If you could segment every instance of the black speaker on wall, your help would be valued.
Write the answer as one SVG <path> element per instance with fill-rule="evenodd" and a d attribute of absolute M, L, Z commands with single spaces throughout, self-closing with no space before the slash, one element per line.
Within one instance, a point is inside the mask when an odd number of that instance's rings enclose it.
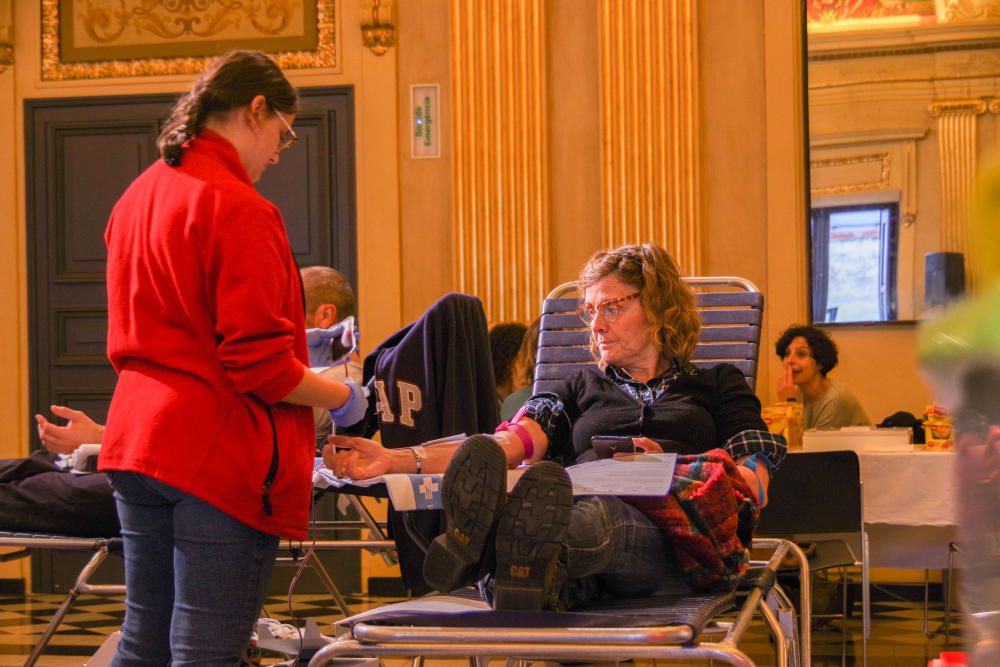
<path fill-rule="evenodd" d="M 925 261 L 925 302 L 927 306 L 947 305 L 960 297 L 965 292 L 965 281 L 964 258 L 963 254 L 955 252 L 936 252 L 926 254 Z"/>

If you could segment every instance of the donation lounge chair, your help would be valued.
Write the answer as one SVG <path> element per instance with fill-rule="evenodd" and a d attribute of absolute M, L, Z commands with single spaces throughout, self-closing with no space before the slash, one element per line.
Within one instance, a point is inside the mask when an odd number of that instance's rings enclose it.
<path fill-rule="evenodd" d="M 506 658 L 510 660 L 552 660 L 575 661 L 641 659 L 680 662 L 715 660 L 734 665 L 755 664 L 737 645 L 757 612 L 762 616 L 775 642 L 775 664 L 808 665 L 810 661 L 808 632 L 800 640 L 793 607 L 774 580 L 784 555 L 794 553 L 799 562 L 803 602 L 808 600 L 809 581 L 806 557 L 795 545 L 782 539 L 755 540 L 753 547 L 774 550 L 768 562 L 748 572 L 737 591 L 712 595 L 672 596 L 601 601 L 567 612 L 494 612 L 482 601 L 453 596 L 431 596 L 373 610 L 338 623 L 339 638 L 318 651 L 309 663 L 311 667 L 331 664 L 335 658 L 388 656 Z M 704 326 L 694 362 L 702 367 L 724 362 L 738 366 L 752 387 L 756 376 L 763 298 L 751 282 L 738 278 L 688 278 L 688 282 L 698 291 L 698 304 Z M 575 283 L 558 287 L 544 301 L 534 389 L 539 392 L 581 367 L 595 362 L 589 350 L 589 333 L 576 314 Z M 810 626 L 808 602 L 802 603 L 804 628 Z"/>
<path fill-rule="evenodd" d="M 35 664 L 52 639 L 76 599 L 81 595 L 124 595 L 126 587 L 122 584 L 91 584 L 90 580 L 111 553 L 121 554 L 122 541 L 118 536 L 97 538 L 91 537 L 76 537 L 50 534 L 7 532 L 0 532 L 0 549 L 12 548 L 18 550 L 0 555 L 0 562 L 6 562 L 30 556 L 34 552 L 41 550 L 50 550 L 92 552 L 92 555 L 78 574 L 76 580 L 44 629 L 39 641 L 33 646 L 24 665 L 30 667 Z"/>

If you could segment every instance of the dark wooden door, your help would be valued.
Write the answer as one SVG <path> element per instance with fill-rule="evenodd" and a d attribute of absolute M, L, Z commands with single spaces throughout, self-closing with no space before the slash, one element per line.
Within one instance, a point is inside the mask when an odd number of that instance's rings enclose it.
<path fill-rule="evenodd" d="M 29 308 L 29 386 L 31 414 L 44 413 L 53 402 L 81 409 L 103 423 L 116 379 L 105 353 L 107 314 L 105 280 L 106 251 L 102 236 L 112 207 L 131 181 L 158 157 L 155 144 L 161 122 L 176 98 L 171 95 L 32 100 L 25 102 L 25 118 Z M 267 170 L 258 184 L 259 191 L 277 204 L 284 216 L 292 248 L 300 265 L 327 265 L 341 270 L 356 286 L 356 272 L 353 92 L 349 87 L 302 89 L 302 107 L 294 125 L 301 141 L 282 155 L 279 164 Z M 54 569 L 51 554 L 33 559 L 33 586 L 36 591 L 59 590 L 71 585 L 80 561 Z M 32 427 L 32 450 L 40 445 Z"/>

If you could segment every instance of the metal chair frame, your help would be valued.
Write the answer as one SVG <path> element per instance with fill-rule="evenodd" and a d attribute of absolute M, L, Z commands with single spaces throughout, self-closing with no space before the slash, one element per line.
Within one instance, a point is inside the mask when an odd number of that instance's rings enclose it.
<path fill-rule="evenodd" d="M 122 537 L 79 537 L 37 533 L 0 532 L 0 548 L 17 550 L 0 555 L 0 562 L 8 562 L 28 557 L 37 550 L 51 550 L 93 552 L 91 557 L 80 570 L 73 585 L 61 602 L 25 661 L 25 667 L 33 667 L 48 646 L 74 603 L 81 595 L 124 596 L 126 592 L 125 584 L 91 584 L 90 580 L 112 552 L 121 553 Z M 357 497 L 347 494 L 349 501 L 359 514 L 360 521 L 322 521 L 323 530 L 332 529 L 367 528 L 377 536 L 371 539 L 349 540 L 319 540 L 297 547 L 290 545 L 290 556 L 279 556 L 276 563 L 311 567 L 345 616 L 353 613 L 327 569 L 315 555 L 316 550 L 368 549 L 377 551 L 391 565 L 394 561 L 394 541 L 385 538 L 383 529 Z"/>
<path fill-rule="evenodd" d="M 862 664 L 867 664 L 867 645 L 871 622 L 869 541 L 863 520 L 864 510 L 860 465 L 855 452 L 847 451 L 797 452 L 787 456 L 781 475 L 777 475 L 770 491 L 770 502 L 762 511 L 757 534 L 772 536 L 783 536 L 798 540 L 817 542 L 817 550 L 809 569 L 810 573 L 837 568 L 859 567 L 862 579 Z M 846 626 L 842 633 L 842 660 L 846 662 Z M 842 575 L 844 614 L 846 618 L 846 577 Z M 795 476 L 797 464 L 813 461 Z M 811 604 L 811 600 L 803 600 L 803 606 Z M 836 476 L 832 480 L 824 475 Z"/>
<path fill-rule="evenodd" d="M 20 550 L 0 555 L 0 562 L 7 562 L 30 556 L 33 552 L 41 549 L 69 551 L 92 551 L 93 555 L 79 572 L 74 584 L 69 590 L 43 631 L 39 640 L 32 648 L 24 664 L 27 667 L 35 665 L 42 653 L 48 645 L 75 601 L 81 595 L 125 595 L 125 586 L 121 584 L 92 584 L 88 582 L 111 552 L 121 552 L 121 537 L 102 538 L 65 536 L 45 534 L 0 532 L 0 548 L 14 548 Z"/>
<path fill-rule="evenodd" d="M 289 544 L 289 555 L 276 558 L 276 564 L 296 566 L 300 568 L 311 567 L 344 615 L 349 616 L 354 613 L 326 568 L 316 554 L 317 551 L 358 550 L 368 550 L 379 554 L 388 566 L 396 565 L 395 541 L 387 538 L 385 524 L 378 522 L 358 496 L 346 491 L 330 490 L 345 498 L 358 515 L 358 520 L 339 519 L 314 521 L 311 527 L 317 539 L 307 542 Z M 373 536 L 369 538 L 359 539 L 320 539 L 319 535 L 344 530 L 356 530 L 366 528 Z"/>

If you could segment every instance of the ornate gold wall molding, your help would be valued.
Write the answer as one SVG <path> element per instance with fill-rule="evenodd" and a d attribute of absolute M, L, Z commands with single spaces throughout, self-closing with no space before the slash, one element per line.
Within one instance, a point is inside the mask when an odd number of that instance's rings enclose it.
<path fill-rule="evenodd" d="M 952 114 L 973 117 L 986 113 L 988 106 L 984 99 L 975 98 L 977 99 L 937 100 L 929 104 L 928 111 L 932 117 L 939 118 L 945 115 Z"/>
<path fill-rule="evenodd" d="M 200 72 L 215 56 L 229 48 L 255 48 L 268 50 L 283 69 L 334 68 L 338 66 L 336 43 L 336 0 L 270 0 L 252 5 L 214 0 L 150 0 L 139 7 L 129 3 L 93 2 L 79 5 L 86 10 L 68 18 L 62 14 L 74 4 L 65 0 L 42 0 L 42 79 L 61 80 L 187 74 Z M 288 21 L 296 9 L 303 13 L 304 31 L 311 32 L 315 21 L 315 48 L 304 49 L 305 35 L 274 36 L 288 28 Z M 76 47 L 76 41 L 87 42 L 87 48 Z M 67 54 L 78 51 L 85 53 L 71 58 Z M 67 40 L 67 36 L 74 36 L 72 46 Z M 126 28 L 132 36 L 125 40 Z"/>
<path fill-rule="evenodd" d="M 1000 98 L 994 98 L 989 102 L 987 107 L 989 112 L 996 115 L 1000 115 Z M 1000 149 L 1000 136 L 997 136 L 997 148 Z"/>
<path fill-rule="evenodd" d="M 958 100 L 940 100 L 931 103 L 928 109 L 931 116 L 937 119 L 938 138 L 940 159 L 941 223 L 940 250 L 945 251 L 965 253 L 967 266 L 974 266 L 976 262 L 976 250 L 968 241 L 969 215 L 977 165 L 977 118 L 987 111 L 987 103 L 981 99 L 962 99 Z M 973 274 L 967 272 L 971 280 Z"/>
<path fill-rule="evenodd" d="M 396 23 L 395 0 L 362 0 L 360 16 L 362 37 L 362 41 L 365 47 L 370 49 L 377 56 L 383 55 L 396 44 Z"/>
<path fill-rule="evenodd" d="M 600 26 L 603 238 L 605 246 L 652 241 L 665 246 L 678 261 L 686 274 L 698 274 L 701 269 L 701 227 L 699 205 L 697 26 L 697 13 L 694 0 L 600 0 Z"/>
<path fill-rule="evenodd" d="M 970 21 L 994 19 L 1000 17 L 1000 1 L 996 0 L 935 0 L 937 18 L 939 22 L 949 22 Z"/>
<path fill-rule="evenodd" d="M 891 168 L 891 156 L 887 153 L 872 154 L 852 156 L 848 157 L 813 160 L 810 164 L 812 170 L 850 168 L 874 164 L 877 168 L 874 178 L 857 180 L 852 182 L 833 186 L 812 188 L 812 196 L 823 196 L 880 190 L 889 188 Z M 863 170 L 855 170 L 858 174 L 863 174 Z"/>
<path fill-rule="evenodd" d="M 145 32 L 157 38 L 168 40 L 199 38 L 219 38 L 231 33 L 269 37 L 279 37 L 289 26 L 296 8 L 286 0 L 272 2 L 260 12 L 239 3 L 229 3 L 224 1 L 202 0 L 195 2 L 165 2 L 160 0 L 131 4 L 121 0 L 119 6 L 113 7 L 100 2 L 84 2 L 82 6 L 72 5 L 77 11 L 69 19 L 80 27 L 90 41 L 101 44 L 131 41 L 134 35 Z"/>
<path fill-rule="evenodd" d="M 537 316 L 541 299 L 551 286 L 548 271 L 548 219 L 545 22 L 544 0 L 451 0 L 451 43 L 454 158 L 455 272 L 458 289 L 482 298 L 489 321 L 529 320 Z"/>
<path fill-rule="evenodd" d="M 10 66 L 14 64 L 14 59 L 13 42 L 14 38 L 13 21 L 13 9 L 12 0 L 0 0 L 0 74 Z"/>

